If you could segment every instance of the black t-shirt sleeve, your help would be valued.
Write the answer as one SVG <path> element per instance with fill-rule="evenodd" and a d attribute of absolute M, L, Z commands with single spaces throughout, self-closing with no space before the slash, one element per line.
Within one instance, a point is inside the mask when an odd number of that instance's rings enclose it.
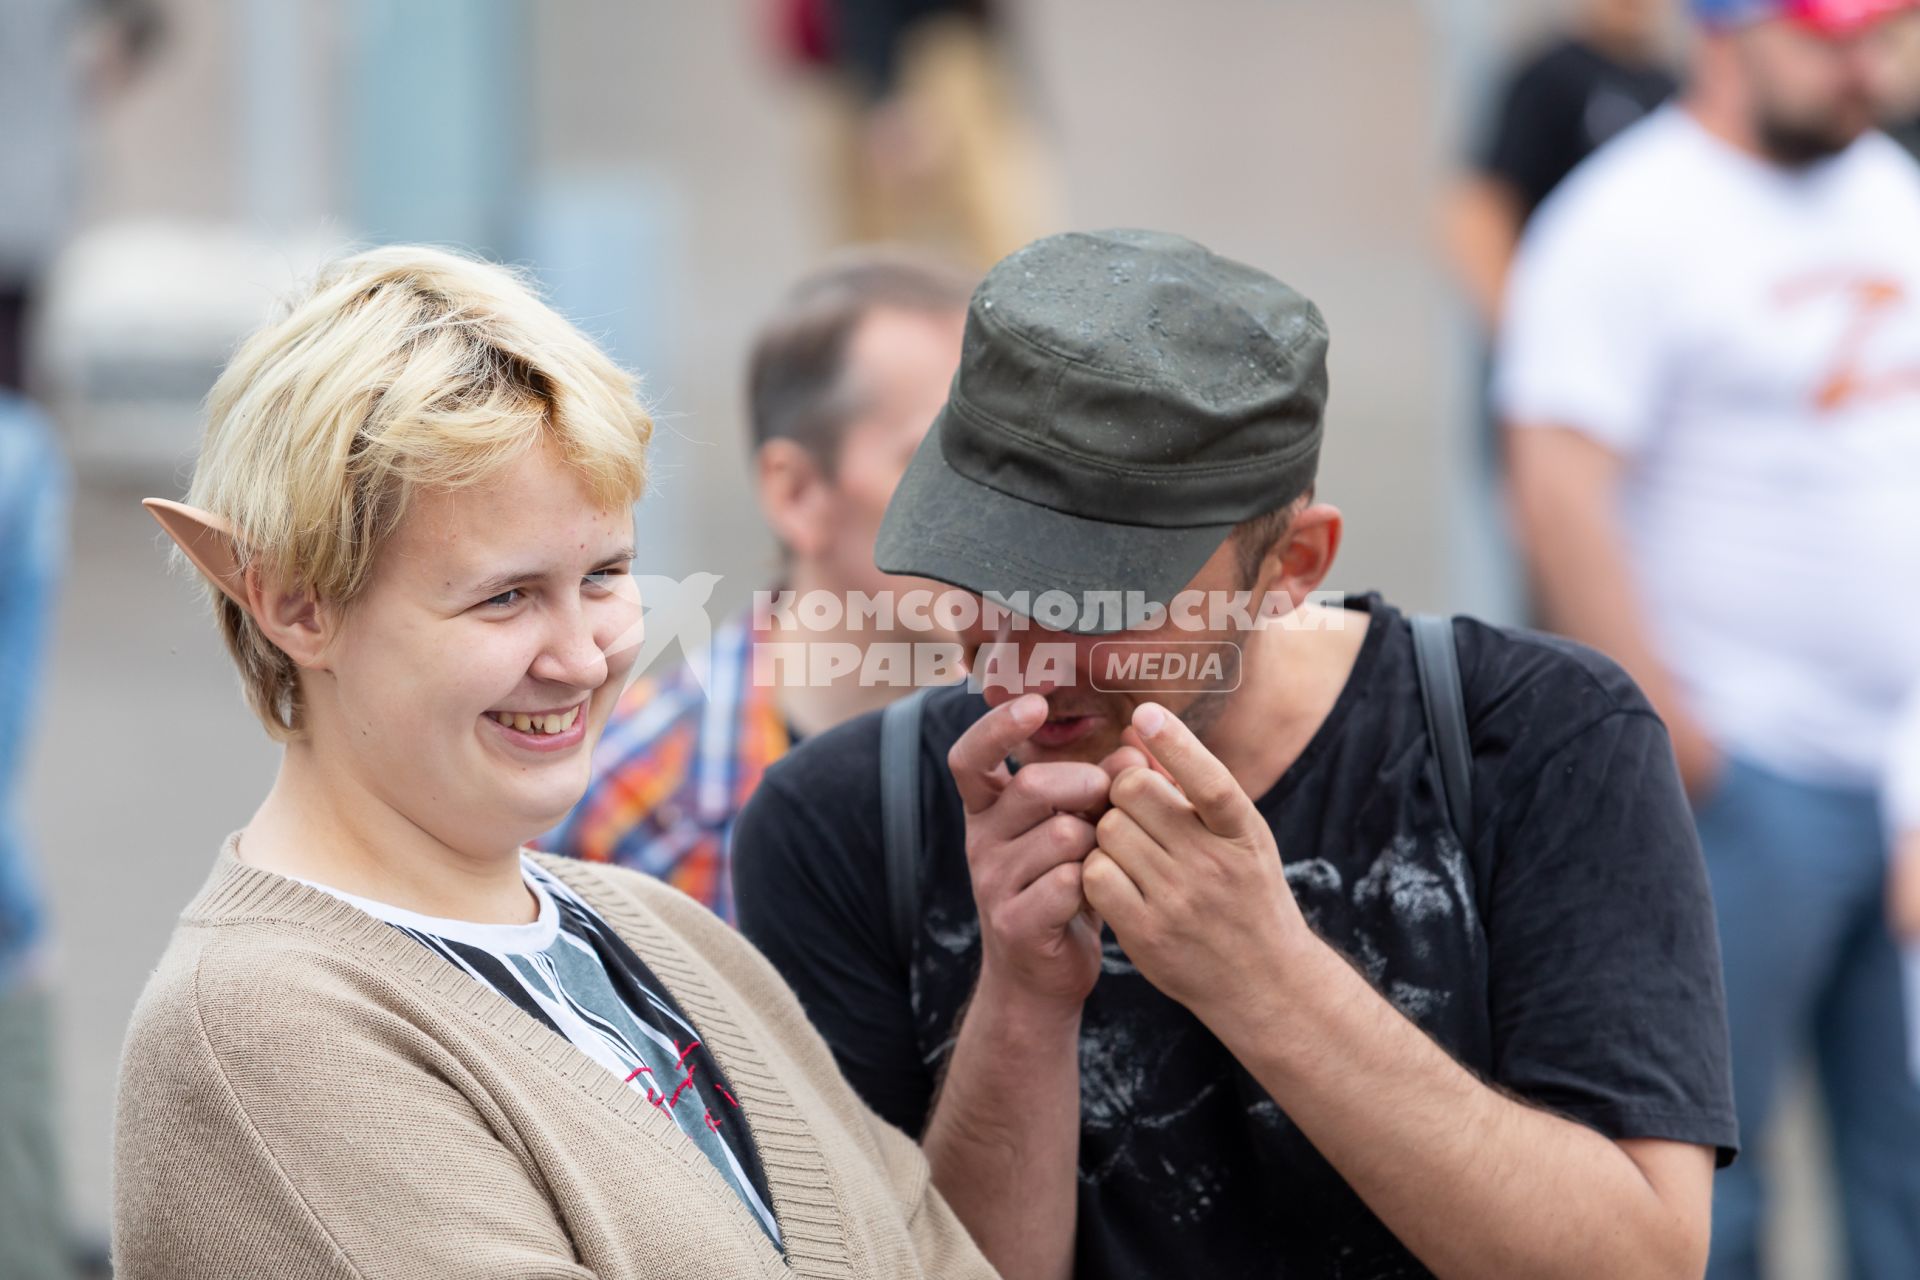
<path fill-rule="evenodd" d="M 916 1135 L 930 1104 L 934 1081 L 917 1048 L 907 966 L 891 936 L 878 820 L 878 717 L 867 717 L 810 741 L 770 768 L 734 827 L 731 851 L 739 928 L 778 969 L 833 1052 L 843 1073 L 866 1103 L 892 1124 Z"/>
<path fill-rule="evenodd" d="M 1510 185 L 1518 194 L 1524 211 L 1534 210 L 1564 176 L 1573 163 L 1568 154 L 1566 104 L 1570 94 L 1558 57 L 1547 55 L 1521 68 L 1513 77 L 1501 99 L 1489 140 L 1480 158 L 1481 171 Z"/>
<path fill-rule="evenodd" d="M 1649 708 L 1630 704 L 1598 718 L 1546 756 L 1530 787 L 1517 789 L 1496 820 L 1498 856 L 1486 905 L 1494 1075 L 1498 1083 L 1613 1138 L 1659 1138 L 1717 1147 L 1722 1165 L 1730 1161 L 1737 1146 L 1718 940 L 1704 864 L 1665 728 Z"/>

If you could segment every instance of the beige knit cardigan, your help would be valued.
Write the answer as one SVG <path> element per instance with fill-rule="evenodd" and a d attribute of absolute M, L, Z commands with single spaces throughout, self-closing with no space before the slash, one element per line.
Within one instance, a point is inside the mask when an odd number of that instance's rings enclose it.
<path fill-rule="evenodd" d="M 402 1280 L 625 1280 L 644 1277 L 986 1277 L 994 1274 L 934 1188 L 919 1148 L 859 1102 L 788 988 L 755 949 L 690 899 L 638 873 L 535 855 L 605 918 L 679 1001 L 737 1094 L 764 1164 L 786 1250 L 784 1260 L 732 1189 L 666 1113 L 507 1000 L 393 927 L 322 891 L 234 860 L 232 839 L 181 920 L 135 1011 L 121 1062 L 116 1127 L 113 1250 L 119 1280 Z"/>

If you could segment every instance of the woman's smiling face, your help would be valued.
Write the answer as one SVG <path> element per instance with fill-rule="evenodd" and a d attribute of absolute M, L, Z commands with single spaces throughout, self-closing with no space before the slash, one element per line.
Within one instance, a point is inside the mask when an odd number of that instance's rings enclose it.
<path fill-rule="evenodd" d="M 312 746 L 329 772 L 345 771 L 372 795 L 451 847 L 477 851 L 519 845 L 558 822 L 587 789 L 591 754 L 637 654 L 641 609 L 629 570 L 633 552 L 631 511 L 598 506 L 577 474 L 545 447 L 529 451 L 490 481 L 455 491 L 421 494 L 381 552 L 367 586 L 345 611 L 318 667 L 304 681 Z"/>

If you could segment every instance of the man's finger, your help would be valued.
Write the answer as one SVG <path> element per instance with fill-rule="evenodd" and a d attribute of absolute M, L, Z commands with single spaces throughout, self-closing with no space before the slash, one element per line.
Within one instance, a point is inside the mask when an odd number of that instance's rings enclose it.
<path fill-rule="evenodd" d="M 1075 861 L 1056 866 L 1020 893 L 1002 905 L 998 923 L 1004 933 L 1034 936 L 1065 928 L 1081 913 L 1085 904 L 1081 887 L 1082 863 Z"/>
<path fill-rule="evenodd" d="M 1134 926 L 1145 915 L 1146 905 L 1142 893 L 1119 864 L 1101 850 L 1095 849 L 1082 865 L 1081 884 L 1088 906 L 1112 925 L 1123 946 Z"/>
<path fill-rule="evenodd" d="M 1201 743 L 1179 718 L 1154 703 L 1143 703 L 1135 709 L 1132 727 L 1137 730 L 1149 753 L 1161 763 L 1210 831 L 1223 836 L 1241 836 L 1258 817 L 1252 804 L 1230 772 Z"/>
<path fill-rule="evenodd" d="M 1179 786 L 1172 775 L 1147 747 L 1138 730 L 1130 724 L 1122 733 L 1122 740 L 1141 757 L 1140 764 Z M 1118 771 L 1111 776 L 1118 777 Z"/>
<path fill-rule="evenodd" d="M 1129 769 L 1147 766 L 1147 756 L 1137 745 L 1127 745 L 1116 749 L 1101 761 L 1098 766 L 1110 782 Z M 1075 811 L 1089 822 L 1096 822 L 1111 807 L 1109 795 L 1102 793 L 1090 807 Z"/>
<path fill-rule="evenodd" d="M 1144 896 L 1166 883 L 1170 875 L 1178 874 L 1166 849 L 1135 817 L 1123 809 L 1115 808 L 1102 818 L 1095 829 L 1097 849 L 1117 864 Z"/>
<path fill-rule="evenodd" d="M 1014 893 L 1022 892 L 1045 874 L 1062 864 L 1082 861 L 1097 843 L 1094 826 L 1077 815 L 1062 813 L 1052 816 L 1016 840 L 996 848 L 991 875 Z"/>
<path fill-rule="evenodd" d="M 1008 779 L 1004 758 L 1045 721 L 1047 703 L 1044 697 L 1034 694 L 1022 696 L 991 710 L 970 726 L 949 751 L 948 762 L 967 813 L 977 813 L 991 805 Z"/>
<path fill-rule="evenodd" d="M 1060 812 L 1082 815 L 1105 806 L 1111 780 L 1099 767 L 1084 762 L 1054 761 L 1025 765 L 1015 776 L 998 783 L 999 789 L 990 814 L 977 829 L 1009 840 Z"/>
<path fill-rule="evenodd" d="M 1130 726 L 1123 733 L 1123 740 L 1128 744 L 1117 749 L 1101 761 L 1099 766 L 1112 780 L 1128 769 L 1138 767 L 1151 767 L 1151 758 Z"/>
<path fill-rule="evenodd" d="M 1175 849 L 1190 832 L 1197 815 L 1194 807 L 1163 771 L 1143 768 L 1129 771 L 1113 781 L 1110 793 L 1113 810 L 1130 818 L 1153 840 L 1168 850 Z"/>

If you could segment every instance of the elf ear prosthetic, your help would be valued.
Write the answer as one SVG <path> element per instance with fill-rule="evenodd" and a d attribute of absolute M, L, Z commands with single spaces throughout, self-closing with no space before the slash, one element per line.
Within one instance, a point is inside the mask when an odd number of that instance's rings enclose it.
<path fill-rule="evenodd" d="M 146 498 L 142 503 L 193 564 L 203 572 L 220 590 L 244 610 L 248 609 L 238 544 L 230 523 L 224 518 L 186 504 L 159 498 Z"/>

